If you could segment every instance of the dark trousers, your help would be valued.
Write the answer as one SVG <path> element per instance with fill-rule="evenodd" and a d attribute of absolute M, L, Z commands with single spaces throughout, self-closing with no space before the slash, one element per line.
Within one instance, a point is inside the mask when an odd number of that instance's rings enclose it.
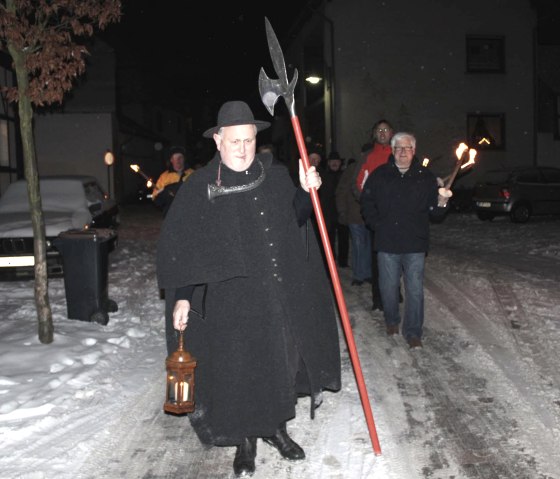
<path fill-rule="evenodd" d="M 345 267 L 348 266 L 349 254 L 350 235 L 348 225 L 338 224 L 337 230 L 338 252 L 338 256 L 337 258 L 339 266 Z"/>
<path fill-rule="evenodd" d="M 372 301 L 375 303 L 381 304 L 381 295 L 379 285 L 379 272 L 377 255 L 377 251 L 375 251 L 374 243 L 375 237 L 375 233 L 371 230 L 371 246 L 372 250 L 371 267 L 372 265 L 371 274 L 372 296 Z"/>
<path fill-rule="evenodd" d="M 344 267 L 348 266 L 349 246 L 350 239 L 348 226 L 338 223 L 333 223 L 327 229 L 327 231 L 334 258 L 337 260 L 338 265 Z"/>

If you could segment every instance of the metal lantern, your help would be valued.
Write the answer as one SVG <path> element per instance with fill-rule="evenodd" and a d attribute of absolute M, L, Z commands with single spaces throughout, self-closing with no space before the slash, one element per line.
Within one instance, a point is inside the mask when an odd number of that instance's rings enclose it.
<path fill-rule="evenodd" d="M 194 370 L 197 364 L 196 359 L 191 356 L 189 352 L 184 350 L 183 332 L 181 331 L 179 339 L 178 349 L 167 357 L 166 362 L 166 371 L 167 375 L 166 384 L 166 399 L 164 405 L 164 411 L 175 414 L 182 414 L 194 411 L 195 404 L 194 401 Z"/>

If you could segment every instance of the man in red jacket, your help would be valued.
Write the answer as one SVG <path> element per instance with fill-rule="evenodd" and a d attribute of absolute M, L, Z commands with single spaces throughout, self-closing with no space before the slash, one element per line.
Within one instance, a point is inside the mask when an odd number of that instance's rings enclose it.
<path fill-rule="evenodd" d="M 392 152 L 390 142 L 394 132 L 390 123 L 386 119 L 381 119 L 372 126 L 372 132 L 373 144 L 366 148 L 362 156 L 362 163 L 357 169 L 357 174 L 354 187 L 355 196 L 359 200 L 365 183 L 374 170 L 381 165 L 386 163 Z M 373 247 L 374 241 L 373 232 L 365 231 L 371 235 L 371 243 L 372 247 L 371 264 L 372 304 L 372 310 L 383 310 L 380 293 L 378 279 L 378 274 L 377 255 Z M 362 226 L 367 229 L 367 226 Z"/>

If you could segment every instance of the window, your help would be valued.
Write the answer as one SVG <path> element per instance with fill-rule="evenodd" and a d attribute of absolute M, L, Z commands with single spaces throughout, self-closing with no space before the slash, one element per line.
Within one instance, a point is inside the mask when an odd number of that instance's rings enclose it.
<path fill-rule="evenodd" d="M 535 169 L 529 169 L 531 170 L 526 170 L 519 173 L 517 177 L 517 182 L 522 183 L 542 183 L 540 173 L 539 175 L 539 170 Z"/>
<path fill-rule="evenodd" d="M 482 114 L 476 113 L 469 113 L 467 116 L 467 137 L 469 140 L 469 146 L 478 150 L 505 150 L 505 114 L 501 113 Z"/>
<path fill-rule="evenodd" d="M 491 37 L 473 36 L 467 36 L 466 41 L 466 71 L 472 73 L 505 73 L 505 42 L 504 37 L 498 36 Z"/>
<path fill-rule="evenodd" d="M 541 170 L 542 172 L 546 182 L 549 183 L 560 183 L 560 169 L 548 168 L 544 168 Z"/>

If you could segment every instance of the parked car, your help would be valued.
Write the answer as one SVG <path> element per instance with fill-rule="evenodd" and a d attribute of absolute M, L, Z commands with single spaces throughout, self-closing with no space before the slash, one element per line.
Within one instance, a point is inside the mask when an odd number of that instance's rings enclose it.
<path fill-rule="evenodd" d="M 63 275 L 62 258 L 52 241 L 62 232 L 95 228 L 117 228 L 119 211 L 118 205 L 104 193 L 96 178 L 91 176 L 67 176 L 40 177 L 40 188 L 47 243 L 47 259 L 48 273 L 51 277 Z M 5 192 L 0 198 L 0 278 L 5 279 L 16 279 L 34 276 L 34 255 L 33 236 L 26 181 L 18 180 L 8 186 Z M 116 233 L 111 241 L 110 250 L 114 249 L 118 237 Z"/>
<path fill-rule="evenodd" d="M 473 200 L 474 209 L 479 219 L 484 220 L 491 220 L 498 215 L 509 215 L 512 222 L 522 223 L 526 222 L 534 215 L 560 215 L 560 169 L 551 167 L 517 167 L 508 169 L 492 170 L 487 172 L 481 181 L 476 184 L 474 189 Z"/>

